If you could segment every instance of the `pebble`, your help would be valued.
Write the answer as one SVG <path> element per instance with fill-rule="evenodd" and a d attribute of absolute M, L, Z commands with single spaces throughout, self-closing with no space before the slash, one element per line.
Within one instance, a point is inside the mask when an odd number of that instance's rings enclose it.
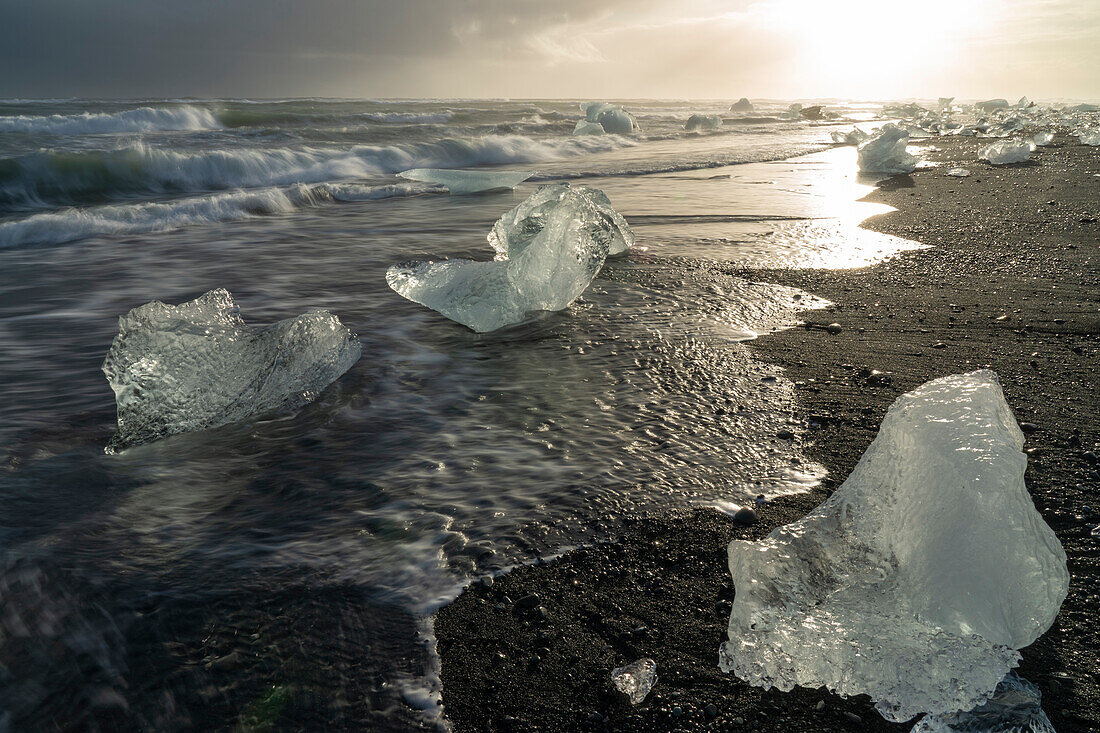
<path fill-rule="evenodd" d="M 738 523 L 744 525 L 751 525 L 757 522 L 758 516 L 756 511 L 750 507 L 743 507 L 734 514 L 734 520 Z"/>
<path fill-rule="evenodd" d="M 683 711 L 681 707 L 677 706 L 673 707 L 671 713 L 673 717 L 678 718 L 683 715 Z"/>
<path fill-rule="evenodd" d="M 943 342 L 938 342 L 934 344 L 933 344 L 931 348 L 936 349 L 943 349 L 947 348 L 947 344 Z"/>
<path fill-rule="evenodd" d="M 1019 424 L 1020 429 L 1025 433 L 1031 433 L 1035 432 L 1040 429 L 1036 424 L 1029 422 L 1024 422 Z"/>
<path fill-rule="evenodd" d="M 537 607 L 541 602 L 541 598 L 536 594 L 532 593 L 519 599 L 519 600 L 515 602 L 515 607 L 520 610 L 528 610 Z"/>
<path fill-rule="evenodd" d="M 857 724 L 862 724 L 862 718 L 856 714 L 846 711 L 844 713 L 844 717 L 851 722 Z"/>
<path fill-rule="evenodd" d="M 793 440 L 795 436 L 790 430 L 782 429 L 784 430 L 780 430 L 776 433 L 776 437 L 783 440 Z"/>
<path fill-rule="evenodd" d="M 707 704 L 705 708 L 705 713 L 707 716 L 712 718 L 718 716 L 718 708 L 713 704 Z"/>
<path fill-rule="evenodd" d="M 825 326 L 825 330 L 831 334 L 838 334 L 842 332 L 842 328 L 840 324 L 835 322 L 829 324 Z"/>
<path fill-rule="evenodd" d="M 1088 463 L 1093 464 L 1097 464 L 1098 460 L 1097 454 L 1093 451 L 1086 451 L 1081 455 Z"/>
<path fill-rule="evenodd" d="M 819 712 L 824 710 L 825 708 L 825 704 L 824 700 L 819 700 L 815 706 L 815 710 Z"/>

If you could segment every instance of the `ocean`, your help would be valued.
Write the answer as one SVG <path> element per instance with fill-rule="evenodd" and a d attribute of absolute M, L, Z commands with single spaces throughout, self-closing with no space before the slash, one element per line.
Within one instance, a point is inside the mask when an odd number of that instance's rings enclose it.
<path fill-rule="evenodd" d="M 856 228 L 860 220 L 887 208 L 858 201 L 875 183 L 856 175 L 855 151 L 830 144 L 829 132 L 877 120 L 882 105 L 834 101 L 830 120 L 785 117 L 788 100 L 759 103 L 753 113 L 733 114 L 727 102 L 623 100 L 641 129 L 633 135 L 573 136 L 582 100 L 72 100 L 0 100 L 0 728 L 165 729 L 264 726 L 394 729 L 443 727 L 429 616 L 471 581 L 582 544 L 608 539 L 644 512 L 701 505 L 727 510 L 813 485 L 823 472 L 778 434 L 795 431 L 793 387 L 780 370 L 753 357 L 752 338 L 795 324 L 822 299 L 746 276 L 746 268 L 859 267 L 917 245 Z M 176 304 L 222 286 L 233 293 L 248 324 L 263 325 L 320 307 L 335 313 L 362 340 L 363 358 L 306 408 L 104 455 L 115 421 L 114 398 L 100 368 L 122 314 L 153 299 Z M 393 293 L 384 280 L 389 265 L 415 259 L 492 259 L 485 237 L 495 220 L 548 181 L 575 180 L 602 189 L 638 234 L 634 251 L 608 263 L 585 295 L 568 310 L 511 330 L 479 335 Z M 395 176 L 415 167 L 523 169 L 535 174 L 511 192 L 461 196 Z M 684 131 L 693 112 L 725 117 L 718 131 Z"/>

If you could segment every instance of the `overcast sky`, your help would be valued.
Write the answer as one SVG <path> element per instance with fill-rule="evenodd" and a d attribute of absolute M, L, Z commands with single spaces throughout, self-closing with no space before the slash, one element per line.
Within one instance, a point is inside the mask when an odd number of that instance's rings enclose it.
<path fill-rule="evenodd" d="M 628 98 L 849 97 L 873 99 L 938 96 L 1095 99 L 1100 96 L 1100 0 L 757 0 L 149 0 L 0 0 L 0 97 L 108 96 L 188 96 L 509 97 Z"/>

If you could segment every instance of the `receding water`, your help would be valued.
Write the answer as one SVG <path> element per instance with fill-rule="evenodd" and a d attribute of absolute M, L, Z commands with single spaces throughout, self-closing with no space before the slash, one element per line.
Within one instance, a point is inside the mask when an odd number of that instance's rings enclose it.
<path fill-rule="evenodd" d="M 879 206 L 852 203 L 870 187 L 856 179 L 852 149 L 821 151 L 832 127 L 760 116 L 708 136 L 683 133 L 683 119 L 706 105 L 639 103 L 640 137 L 571 138 L 576 103 L 368 103 L 293 102 L 0 105 L 0 319 L 0 718 L 22 728 L 65 726 L 165 729 L 223 727 L 277 718 L 304 727 L 408 728 L 434 720 L 431 666 L 422 619 L 472 577 L 606 535 L 642 511 L 695 504 L 726 505 L 803 489 L 821 473 L 775 434 L 792 427 L 793 391 L 779 369 L 755 360 L 746 339 L 796 322 L 796 309 L 825 305 L 810 294 L 737 277 L 740 266 L 860 266 L 914 245 L 854 228 Z M 364 357 L 345 376 L 301 412 L 175 437 L 110 456 L 102 454 L 115 422 L 113 396 L 99 368 L 124 312 L 150 300 L 180 303 L 217 286 L 233 291 L 247 323 L 264 324 L 322 306 L 360 335 Z M 485 236 L 495 219 L 546 181 L 572 177 L 603 189 L 639 235 L 635 252 L 608 263 L 589 291 L 571 309 L 511 331 L 480 336 L 390 292 L 383 273 L 395 261 L 448 257 L 491 258 Z M 402 184 L 392 173 L 416 165 L 471 165 L 520 162 L 539 176 L 510 193 L 459 197 Z M 257 204 L 282 195 L 287 205 Z"/>

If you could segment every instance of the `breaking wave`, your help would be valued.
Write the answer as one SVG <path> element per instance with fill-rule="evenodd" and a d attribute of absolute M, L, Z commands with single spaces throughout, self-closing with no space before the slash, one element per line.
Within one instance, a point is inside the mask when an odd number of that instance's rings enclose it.
<path fill-rule="evenodd" d="M 0 117 L 0 132 L 63 134 L 99 134 L 162 131 L 182 131 L 215 129 L 222 126 L 208 109 L 189 106 L 159 108 L 143 107 L 116 113 L 85 113 L 69 115 L 21 115 Z"/>
<path fill-rule="evenodd" d="M 369 113 L 362 113 L 361 118 L 374 122 L 408 124 L 441 124 L 453 120 L 455 112 L 450 111 L 426 113 L 387 112 Z"/>
<path fill-rule="evenodd" d="M 382 146 L 360 145 L 342 149 L 312 147 L 265 149 L 224 149 L 199 152 L 178 152 L 137 144 L 108 151 L 82 152 L 43 151 L 0 160 L 0 211 L 60 204 L 99 203 L 121 195 L 182 193 L 359 179 L 419 167 L 461 168 L 482 165 L 528 164 L 586 153 L 605 151 L 637 143 L 617 136 L 537 140 L 528 137 L 501 135 Z"/>
<path fill-rule="evenodd" d="M 148 203 L 67 209 L 55 212 L 37 214 L 18 220 L 0 223 L 0 249 L 31 245 L 64 243 L 92 236 L 110 234 L 129 234 L 168 231 L 188 226 L 246 219 L 258 216 L 290 213 L 298 209 L 322 205 L 334 201 L 355 202 L 416 195 L 443 191 L 441 187 L 419 184 L 405 184 L 374 186 L 355 184 L 318 184 L 313 186 L 299 185 L 283 188 L 274 187 L 251 191 L 236 191 L 161 203 Z"/>

